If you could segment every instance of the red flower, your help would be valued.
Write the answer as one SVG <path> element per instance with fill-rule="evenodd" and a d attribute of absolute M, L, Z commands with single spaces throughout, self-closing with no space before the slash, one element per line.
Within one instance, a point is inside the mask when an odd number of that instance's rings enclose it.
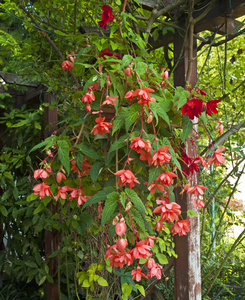
<path fill-rule="evenodd" d="M 217 105 L 220 101 L 221 103 L 221 100 L 210 100 L 212 101 L 208 101 L 206 104 L 206 114 L 210 115 L 211 117 L 212 113 L 218 114 Z"/>
<path fill-rule="evenodd" d="M 161 184 L 157 184 L 153 182 L 149 185 L 148 189 L 150 192 L 150 193 L 154 194 L 156 192 L 156 188 L 160 189 L 159 190 L 164 192 L 165 190 L 165 189 Z"/>
<path fill-rule="evenodd" d="M 132 249 L 130 253 L 132 254 L 133 258 L 138 259 L 144 258 L 145 259 L 149 258 L 152 254 L 148 251 L 151 249 L 150 245 L 147 245 L 147 240 L 142 240 L 136 244 L 135 248 Z"/>
<path fill-rule="evenodd" d="M 139 100 L 138 103 L 143 105 L 142 106 L 146 105 L 149 106 L 149 102 L 152 101 L 156 102 L 155 98 L 151 97 L 149 93 L 151 93 L 156 92 L 153 89 L 149 88 L 144 88 L 142 89 L 138 89 L 133 92 L 133 97 L 135 97 L 137 96 Z"/>
<path fill-rule="evenodd" d="M 87 198 L 84 194 L 84 191 L 82 189 L 74 188 L 70 190 L 72 190 L 72 191 L 70 195 L 70 199 L 73 200 L 73 199 L 77 200 L 78 204 L 76 205 L 79 206 L 83 204 L 91 197 L 88 196 Z"/>
<path fill-rule="evenodd" d="M 141 153 L 142 148 L 143 149 L 147 151 L 148 152 L 150 151 L 151 147 L 151 146 L 150 142 L 146 142 L 142 139 L 140 137 L 136 137 L 130 140 L 132 140 L 133 141 L 130 146 L 130 148 L 134 150 L 138 153 Z"/>
<path fill-rule="evenodd" d="M 118 181 L 119 186 L 128 184 L 130 188 L 134 187 L 135 183 L 141 184 L 140 183 L 134 175 L 130 170 L 125 170 L 123 169 L 113 174 L 120 177 Z"/>
<path fill-rule="evenodd" d="M 225 147 L 221 147 L 219 148 L 218 148 L 210 158 L 209 157 L 208 164 L 211 165 L 213 163 L 215 163 L 215 166 L 219 166 L 219 164 L 224 164 L 225 162 L 225 157 L 222 155 L 226 155 L 223 153 L 221 153 L 227 149 Z"/>
<path fill-rule="evenodd" d="M 62 64 L 62 69 L 65 70 L 71 71 L 74 65 L 73 63 L 67 60 L 65 61 L 63 61 Z"/>
<path fill-rule="evenodd" d="M 86 93 L 82 98 L 82 102 L 84 103 L 88 103 L 88 104 L 95 100 L 95 95 L 91 93 Z"/>
<path fill-rule="evenodd" d="M 137 269 L 133 270 L 132 270 L 131 274 L 133 277 L 132 276 L 133 281 L 135 278 L 138 283 L 141 279 L 141 276 L 145 277 L 147 279 L 149 278 L 143 273 L 140 271 L 142 270 L 141 267 L 138 266 Z"/>
<path fill-rule="evenodd" d="M 157 205 L 158 204 L 162 204 L 154 209 L 153 213 L 161 213 L 161 216 L 159 222 L 165 222 L 167 219 L 169 222 L 173 222 L 176 218 L 177 220 L 179 219 L 178 215 L 181 214 L 180 205 L 174 202 L 168 203 L 166 201 L 162 200 L 156 200 Z"/>
<path fill-rule="evenodd" d="M 34 193 L 35 195 L 39 195 L 40 200 L 41 199 L 45 197 L 46 196 L 51 196 L 51 191 L 49 185 L 48 185 L 45 183 L 40 183 L 42 184 L 38 184 L 33 187 Z"/>
<path fill-rule="evenodd" d="M 101 104 L 104 105 L 108 104 L 109 105 L 110 104 L 115 106 L 115 101 L 117 100 L 118 96 L 116 96 L 112 97 L 114 96 L 109 97 L 111 96 L 106 96 L 106 100 Z"/>
<path fill-rule="evenodd" d="M 159 175 L 156 179 L 156 181 L 160 180 L 161 182 L 161 184 L 166 185 L 171 185 L 173 182 L 172 178 L 175 177 L 177 177 L 177 175 L 172 172 L 166 172 L 164 173 Z"/>
<path fill-rule="evenodd" d="M 194 194 L 195 197 L 199 197 L 197 196 L 202 195 L 205 193 L 202 191 L 207 189 L 207 187 L 200 185 L 196 185 L 192 187 L 191 187 L 187 190 L 187 194 L 188 193 Z"/>
<path fill-rule="evenodd" d="M 199 99 L 192 99 L 192 100 L 188 102 L 183 106 L 182 111 L 182 115 L 186 114 L 186 116 L 190 118 L 192 121 L 194 118 L 195 117 L 199 117 L 201 114 L 202 110 L 204 106 L 204 101 Z"/>
<path fill-rule="evenodd" d="M 134 95 L 132 91 L 128 91 L 125 95 L 126 100 L 127 99 L 132 100 L 132 99 L 134 96 Z"/>
<path fill-rule="evenodd" d="M 159 163 L 162 167 L 165 162 L 168 163 L 170 162 L 172 155 L 166 152 L 166 151 L 171 148 L 168 146 L 164 146 L 157 151 L 158 152 L 154 151 L 154 154 L 151 160 L 150 165 L 154 164 L 154 165 L 158 167 L 159 165 Z"/>
<path fill-rule="evenodd" d="M 195 199 L 193 203 L 194 207 L 197 208 L 204 208 L 205 207 L 205 203 L 200 199 Z"/>
<path fill-rule="evenodd" d="M 42 169 L 37 169 L 39 170 L 35 170 L 34 173 L 34 178 L 40 178 L 45 179 L 43 178 L 48 178 L 49 176 L 48 172 Z"/>
<path fill-rule="evenodd" d="M 91 132 L 92 134 L 94 131 L 94 135 L 99 134 L 99 135 L 103 135 L 107 132 L 108 133 L 110 132 L 109 128 L 112 128 L 112 124 L 108 122 L 104 122 L 105 118 L 99 117 L 95 119 L 95 120 L 98 124 L 94 126 Z"/>
<path fill-rule="evenodd" d="M 157 262 L 156 264 L 153 258 L 150 258 L 145 264 L 150 270 L 147 275 L 149 277 L 156 277 L 157 279 L 161 279 L 161 274 L 162 266 L 160 266 Z"/>
<path fill-rule="evenodd" d="M 58 191 L 57 196 L 54 196 L 54 197 L 57 202 L 60 196 L 62 199 L 66 199 L 67 191 L 69 191 L 70 188 L 67 186 L 62 186 L 64 187 L 59 187 Z"/>
<path fill-rule="evenodd" d="M 114 56 L 118 58 L 118 59 L 122 59 L 121 58 L 117 53 L 113 52 L 113 53 L 107 48 L 102 51 L 101 52 L 99 56 L 99 57 L 103 57 L 104 61 L 106 59 L 105 56 Z"/>
<path fill-rule="evenodd" d="M 66 176 L 61 172 L 58 172 L 56 178 L 57 178 L 57 182 L 60 183 L 62 179 L 66 180 Z"/>
<path fill-rule="evenodd" d="M 111 7 L 107 5 L 103 5 L 101 9 L 103 10 L 102 17 L 101 21 L 98 22 L 100 27 L 104 28 L 104 30 L 106 30 L 107 24 L 108 23 L 113 21 L 114 17 L 113 12 L 112 14 L 112 9 Z"/>
<path fill-rule="evenodd" d="M 178 221 L 174 224 L 173 225 L 170 232 L 172 233 L 173 231 L 173 235 L 178 234 L 179 234 L 179 236 L 187 235 L 187 232 L 191 231 L 190 230 L 189 225 L 190 227 L 190 223 L 189 219 L 191 218 L 188 218 L 185 220 Z"/>
<path fill-rule="evenodd" d="M 140 153 L 140 155 L 139 159 L 143 161 L 147 161 L 148 159 L 148 163 L 150 166 L 151 160 L 151 153 L 146 153 L 146 152 L 142 150 L 138 153 Z"/>

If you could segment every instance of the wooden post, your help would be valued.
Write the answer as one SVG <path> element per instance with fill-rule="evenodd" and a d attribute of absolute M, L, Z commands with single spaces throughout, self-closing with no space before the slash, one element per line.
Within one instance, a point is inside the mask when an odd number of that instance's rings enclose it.
<path fill-rule="evenodd" d="M 60 300 L 58 281 L 58 257 L 50 258 L 48 257 L 55 251 L 59 249 L 60 241 L 60 236 L 58 231 L 54 230 L 50 231 L 46 230 L 45 233 L 45 257 L 49 260 L 48 265 L 50 274 L 54 281 L 53 283 L 46 282 L 46 290 L 47 296 L 46 300 Z M 50 109 L 51 108 L 46 106 L 44 116 L 44 124 L 45 128 L 44 137 L 46 138 L 50 136 L 57 128 L 57 123 L 58 119 L 57 110 L 56 108 Z M 44 93 L 44 103 L 50 103 L 55 101 L 53 94 L 49 93 Z M 48 206 L 55 215 L 56 211 L 56 207 L 52 205 L 51 201 Z"/>
<path fill-rule="evenodd" d="M 175 250 L 178 256 L 178 257 L 175 261 L 175 292 L 174 290 L 175 300 L 201 300 L 201 279 L 200 256 L 200 247 L 199 216 L 198 209 L 194 208 L 190 194 L 183 193 L 181 196 L 177 188 L 176 193 L 176 202 L 180 205 L 182 210 L 184 213 L 184 220 L 187 216 L 186 211 L 191 210 L 195 211 L 199 217 L 192 217 L 191 219 L 190 232 L 188 232 L 187 236 L 175 236 Z M 185 86 L 186 82 L 186 77 L 188 72 L 189 54 L 189 40 L 185 41 L 183 53 L 180 54 L 184 42 L 182 37 L 177 33 L 175 34 L 174 45 L 175 61 L 179 59 L 174 75 L 174 80 L 175 86 Z M 193 158 L 198 157 L 197 132 L 197 125 L 194 125 L 194 130 L 192 132 L 192 139 L 187 139 L 186 146 L 186 151 L 187 155 Z M 189 83 L 193 87 L 195 86 L 197 78 L 197 61 L 193 59 Z M 192 177 L 192 183 L 198 183 L 198 174 L 194 173 Z M 196 57 L 196 40 L 194 40 L 192 57 Z M 195 117 L 194 122 L 198 121 Z"/>

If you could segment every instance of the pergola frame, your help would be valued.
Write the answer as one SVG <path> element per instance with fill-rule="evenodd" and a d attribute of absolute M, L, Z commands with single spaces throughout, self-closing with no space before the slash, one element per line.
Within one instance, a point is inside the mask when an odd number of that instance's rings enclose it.
<path fill-rule="evenodd" d="M 176 66 L 174 73 L 174 82 L 175 86 L 185 86 L 187 81 L 190 86 L 194 87 L 197 79 L 197 60 L 193 59 L 196 55 L 197 48 L 196 43 L 196 34 L 205 30 L 215 31 L 221 34 L 230 34 L 230 38 L 234 38 L 237 34 L 233 30 L 242 25 L 238 22 L 234 23 L 234 19 L 245 15 L 245 0 L 239 0 L 164 0 L 160 1 L 156 0 L 140 0 L 139 2 L 143 8 L 155 12 L 154 9 L 166 9 L 167 13 L 179 15 L 180 22 L 176 24 L 176 28 L 182 28 L 185 22 L 188 17 L 185 13 L 187 4 L 192 4 L 200 9 L 193 11 L 192 20 L 199 20 L 195 23 L 191 23 L 188 29 L 189 33 L 187 39 L 183 39 L 181 32 L 177 29 L 174 34 L 167 33 L 165 36 L 160 35 L 157 41 L 149 38 L 149 42 L 153 49 L 166 46 L 170 43 L 174 43 L 174 54 Z M 186 237 L 175 237 L 175 248 L 178 258 L 174 261 L 175 273 L 175 300 L 201 300 L 201 275 L 200 254 L 199 219 L 198 210 L 194 208 L 190 196 L 180 196 L 178 190 L 176 190 L 176 202 L 181 205 L 182 211 L 193 210 L 197 213 L 198 217 L 192 217 L 191 230 Z M 44 91 L 44 102 L 51 102 L 55 100 L 53 95 L 46 93 L 45 86 L 34 83 L 28 83 L 24 82 L 16 75 L 0 72 L 0 75 L 6 83 L 13 83 L 22 85 L 28 87 L 29 91 L 24 94 L 19 93 L 14 89 L 9 89 L 7 92 L 16 97 L 16 103 L 17 107 L 28 101 L 36 101 L 42 91 Z M 57 109 L 51 110 L 48 106 L 45 111 L 45 138 L 57 129 L 57 124 L 58 116 Z M 45 236 L 45 246 L 46 258 L 59 247 L 59 235 L 55 232 L 46 231 Z M 47 283 L 47 300 L 60 300 L 59 295 L 57 282 L 55 280 L 54 284 Z M 191 157 L 198 157 L 198 149 L 197 140 L 193 145 L 187 138 L 187 155 Z M 57 265 L 55 258 L 49 260 L 50 264 L 51 275 L 55 277 L 55 273 Z M 196 139 L 197 131 L 197 127 L 192 133 L 192 138 Z M 95 31 L 94 29 L 83 27 L 84 32 Z M 199 182 L 196 172 L 192 178 L 195 182 Z M 202 44 L 209 44 L 208 40 L 203 40 Z M 0 94 L 6 91 L 0 86 Z M 144 299 L 148 299 L 148 293 Z M 177 12 L 176 8 L 181 8 Z M 207 12 L 207 6 L 210 8 Z M 230 5 L 232 5 L 232 12 Z"/>

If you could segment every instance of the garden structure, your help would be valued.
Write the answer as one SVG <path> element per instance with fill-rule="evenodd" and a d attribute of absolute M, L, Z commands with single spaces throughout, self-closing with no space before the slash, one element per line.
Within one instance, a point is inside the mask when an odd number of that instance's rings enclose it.
<path fill-rule="evenodd" d="M 175 32 L 167 31 L 163 36 L 161 32 L 156 40 L 149 35 L 148 42 L 151 50 L 163 47 L 167 50 L 169 43 L 174 44 L 174 69 L 173 73 L 175 86 L 189 87 L 195 87 L 197 78 L 197 60 L 196 58 L 198 49 L 197 44 L 198 33 L 207 30 L 226 35 L 225 42 L 231 40 L 241 33 L 243 24 L 239 23 L 235 19 L 245 15 L 245 1 L 239 0 L 175 0 L 165 0 L 161 1 L 155 0 L 140 0 L 139 2 L 143 9 L 150 12 L 150 17 L 147 18 L 151 26 L 140 30 L 150 35 L 152 29 L 152 24 L 157 20 L 160 15 L 171 15 L 171 19 L 175 16 L 178 21 L 174 24 Z M 190 210 L 194 211 L 198 217 L 192 217 L 192 221 L 190 227 L 190 232 L 184 236 L 175 235 L 174 239 L 175 245 L 175 251 L 178 257 L 171 259 L 165 269 L 166 273 L 174 264 L 175 276 L 175 300 L 201 300 L 201 277 L 200 254 L 200 233 L 199 214 L 198 209 L 193 206 L 193 202 L 190 194 L 184 194 L 180 195 L 180 189 L 176 187 L 175 194 L 176 203 L 180 204 L 182 211 L 186 212 Z M 56 101 L 55 94 L 47 91 L 48 88 L 41 84 L 24 82 L 17 75 L 1 72 L 0 75 L 5 83 L 26 87 L 27 91 L 20 92 L 14 88 L 9 89 L 8 93 L 16 98 L 16 107 L 20 107 L 24 103 L 30 101 L 35 105 L 39 106 L 40 100 L 46 103 L 51 103 Z M 46 138 L 54 133 L 58 128 L 57 122 L 58 117 L 56 108 L 46 107 L 44 125 L 45 129 L 44 134 L 44 138 Z M 54 251 L 59 249 L 60 238 L 58 230 L 49 231 L 45 230 L 45 255 L 47 259 Z M 196 124 L 194 124 L 190 137 L 186 139 L 186 154 L 190 157 L 198 158 L 198 129 Z M 53 283 L 47 282 L 47 300 L 60 300 L 57 279 L 55 277 Z M 49 260 L 49 268 L 51 276 L 57 277 L 57 259 L 53 258 Z M 216 147 L 233 132 L 238 130 L 244 123 L 234 126 L 228 133 L 224 133 L 223 139 L 217 140 Z M 161 282 L 161 278 L 152 284 L 147 291 L 146 295 L 140 299 L 147 299 L 151 294 L 157 283 Z M 80 32 L 92 32 L 97 30 L 95 28 L 81 26 Z M 43 38 L 47 39 L 51 46 L 55 49 L 55 46 L 47 33 L 43 32 Z M 194 172 L 191 176 L 193 181 L 198 185 L 198 173 Z M 201 45 L 212 43 L 212 39 L 202 39 Z M 32 23 L 42 32 L 42 27 L 31 18 Z M 135 16 L 135 18 L 144 20 L 144 16 Z M 0 93 L 6 92 L 2 85 Z M 54 214 L 57 207 L 52 206 Z M 64 61 L 64 58 L 61 53 L 60 59 Z M 126 10 L 129 9 L 127 5 L 125 0 Z M 196 117 L 192 123 L 196 123 Z"/>

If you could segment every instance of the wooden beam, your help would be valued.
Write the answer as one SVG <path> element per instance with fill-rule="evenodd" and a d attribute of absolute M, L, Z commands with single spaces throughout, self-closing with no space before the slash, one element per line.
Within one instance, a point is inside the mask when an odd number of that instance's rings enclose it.
<path fill-rule="evenodd" d="M 53 252 L 59 250 L 60 240 L 60 233 L 56 230 L 49 231 L 45 229 L 45 257 L 48 262 L 49 270 L 50 274 L 54 281 L 54 283 L 49 283 L 51 282 L 46 281 L 46 300 L 60 300 L 58 280 L 58 257 L 50 258 L 49 257 Z M 44 122 L 45 128 L 44 137 L 46 138 L 50 136 L 57 128 L 58 116 L 57 112 L 57 108 L 50 109 L 50 107 L 45 107 Z M 53 94 L 49 93 L 44 93 L 44 102 L 51 104 L 51 102 L 55 101 Z M 57 204 L 55 207 L 51 201 L 48 205 L 49 209 L 51 210 L 53 214 L 57 213 Z"/>
<path fill-rule="evenodd" d="M 183 219 L 187 218 L 186 212 L 189 210 L 195 211 L 198 217 L 191 217 L 190 232 L 185 236 L 175 236 L 175 251 L 178 256 L 175 262 L 175 273 L 174 292 L 175 300 L 201 300 L 201 278 L 200 255 L 200 249 L 199 214 L 198 209 L 194 208 L 190 194 L 185 193 L 181 195 L 178 187 L 175 191 L 176 201 L 181 207 L 183 214 Z M 174 75 L 174 82 L 175 86 L 185 86 L 186 83 L 189 63 L 189 40 L 185 41 L 183 54 L 181 51 L 184 40 L 180 34 L 176 33 L 174 41 L 175 61 L 178 62 Z M 187 155 L 194 158 L 198 156 L 197 133 L 197 127 L 192 132 L 192 141 L 187 138 L 186 147 L 186 151 Z M 192 64 L 192 71 L 190 75 L 189 84 L 193 87 L 195 86 L 197 78 L 197 62 L 195 59 Z M 194 40 L 192 57 L 196 57 L 196 40 Z M 197 184 L 198 180 L 197 172 L 192 177 L 192 182 Z"/>
<path fill-rule="evenodd" d="M 0 71 L 0 76 L 6 83 L 11 84 L 15 84 L 23 86 L 32 87 L 37 87 L 39 84 L 35 82 L 27 82 L 20 77 L 19 75 L 7 72 Z"/>

